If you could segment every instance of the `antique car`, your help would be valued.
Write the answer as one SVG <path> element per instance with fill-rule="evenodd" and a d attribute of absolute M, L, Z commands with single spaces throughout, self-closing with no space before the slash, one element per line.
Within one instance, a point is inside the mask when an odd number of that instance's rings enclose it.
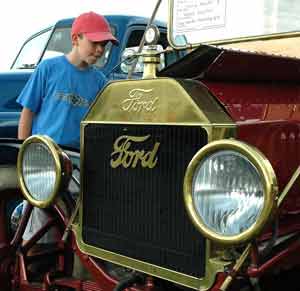
<path fill-rule="evenodd" d="M 13 138 L 17 137 L 17 128 L 21 107 L 16 100 L 31 74 L 36 67 L 42 60 L 63 54 L 68 53 L 71 48 L 70 31 L 74 18 L 62 19 L 58 21 L 52 26 L 42 30 L 28 38 L 24 43 L 13 62 L 9 71 L 4 71 L 0 72 L 0 137 Z M 137 16 L 117 15 L 107 15 L 106 17 L 110 24 L 113 32 L 120 41 L 120 45 L 112 48 L 111 44 L 107 44 L 105 53 L 95 66 L 104 72 L 108 79 L 122 79 L 127 78 L 127 66 L 121 61 L 133 51 L 137 49 L 141 41 L 143 33 L 148 22 L 147 18 Z M 166 48 L 168 44 L 167 39 L 167 30 L 166 23 L 156 20 L 156 24 L 159 28 L 161 35 L 160 43 L 162 48 Z M 132 75 L 135 78 L 141 78 L 142 74 L 142 62 L 139 61 Z M 163 59 L 163 54 L 161 66 L 165 65 L 169 62 L 175 60 L 173 54 L 173 59 Z"/>
<path fill-rule="evenodd" d="M 23 141 L 2 140 L 0 146 L 1 218 L 0 245 L 0 285 L 2 290 L 76 290 L 80 291 L 113 290 L 151 291 L 158 290 L 299 290 L 298 274 L 300 261 L 299 220 L 300 211 L 299 184 L 300 167 L 299 142 L 300 133 L 299 126 L 300 32 L 298 4 L 292 0 L 254 0 L 250 2 L 229 0 L 192 1 L 170 0 L 168 38 L 175 51 L 188 49 L 190 52 L 174 63 L 157 71 L 161 52 L 156 49 L 158 30 L 150 24 L 144 37 L 149 46 L 142 53 L 144 60 L 144 78 L 112 81 L 100 92 L 81 124 L 81 142 L 80 153 L 60 146 L 46 136 L 35 135 Z M 49 214 L 50 220 L 28 241 L 22 244 L 22 235 L 34 206 Z M 58 230 L 57 245 L 37 247 L 39 239 L 52 228 Z M 164 54 L 174 53 L 167 48 Z"/>

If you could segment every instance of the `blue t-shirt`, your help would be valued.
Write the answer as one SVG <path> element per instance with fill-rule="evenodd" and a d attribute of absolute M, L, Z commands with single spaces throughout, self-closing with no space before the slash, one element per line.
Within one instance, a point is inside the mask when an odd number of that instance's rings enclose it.
<path fill-rule="evenodd" d="M 32 125 L 32 134 L 38 134 L 47 135 L 53 139 L 58 144 L 79 148 L 80 142 L 80 122 L 99 91 L 106 84 L 107 80 L 103 73 L 91 67 L 82 70 L 71 64 L 64 55 L 42 61 L 32 75 L 17 100 L 18 103 L 35 113 Z"/>

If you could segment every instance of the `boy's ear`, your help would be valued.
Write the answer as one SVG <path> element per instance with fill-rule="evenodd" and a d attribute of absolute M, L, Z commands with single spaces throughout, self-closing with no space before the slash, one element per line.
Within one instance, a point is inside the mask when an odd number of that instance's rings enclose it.
<path fill-rule="evenodd" d="M 78 42 L 79 35 L 77 34 L 73 34 L 71 37 L 72 45 L 76 45 Z"/>

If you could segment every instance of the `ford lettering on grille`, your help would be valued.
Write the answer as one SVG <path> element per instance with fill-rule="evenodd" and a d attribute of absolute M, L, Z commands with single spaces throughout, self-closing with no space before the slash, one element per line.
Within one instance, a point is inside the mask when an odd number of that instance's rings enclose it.
<path fill-rule="evenodd" d="M 135 168 L 139 162 L 143 168 L 147 168 L 147 167 L 151 169 L 155 167 L 157 163 L 158 159 L 156 156 L 160 143 L 156 142 L 152 150 L 151 151 L 139 150 L 131 150 L 132 143 L 141 143 L 147 140 L 152 135 L 140 136 L 131 136 L 123 135 L 118 137 L 115 142 L 113 146 L 114 150 L 111 155 L 112 158 L 110 162 L 112 168 L 116 168 L 121 165 L 125 168 L 131 167 Z"/>

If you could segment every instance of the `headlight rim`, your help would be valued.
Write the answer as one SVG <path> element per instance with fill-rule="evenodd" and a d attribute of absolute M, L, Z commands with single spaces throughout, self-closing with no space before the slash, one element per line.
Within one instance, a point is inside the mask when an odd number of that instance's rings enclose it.
<path fill-rule="evenodd" d="M 244 142 L 233 139 L 225 139 L 223 140 L 213 141 L 202 148 L 195 154 L 188 166 L 185 172 L 183 190 L 185 207 L 186 207 L 188 215 L 196 228 L 199 231 L 206 237 L 211 240 L 221 244 L 239 244 L 247 242 L 261 233 L 267 222 L 274 215 L 276 208 L 277 204 L 276 204 L 278 192 L 277 180 L 272 166 L 263 153 L 256 148 Z M 264 203 L 261 214 L 255 223 L 249 228 L 238 235 L 228 236 L 221 235 L 213 231 L 208 227 L 205 224 L 197 213 L 193 200 L 192 193 L 192 184 L 195 172 L 200 162 L 203 158 L 221 150 L 231 150 L 241 154 L 247 158 L 255 167 L 262 178 L 262 182 L 264 189 Z"/>
<path fill-rule="evenodd" d="M 18 178 L 20 187 L 23 194 L 30 204 L 39 208 L 46 208 L 53 203 L 59 190 L 62 183 L 62 176 L 63 172 L 61 163 L 63 154 L 62 150 L 58 146 L 50 137 L 42 135 L 32 135 L 24 141 L 19 151 L 17 162 L 17 166 Z M 47 200 L 40 200 L 34 199 L 28 190 L 23 176 L 22 163 L 25 151 L 28 145 L 33 143 L 38 143 L 42 144 L 46 146 L 50 152 L 54 160 L 55 166 L 56 179 L 54 189 L 52 193 Z"/>

